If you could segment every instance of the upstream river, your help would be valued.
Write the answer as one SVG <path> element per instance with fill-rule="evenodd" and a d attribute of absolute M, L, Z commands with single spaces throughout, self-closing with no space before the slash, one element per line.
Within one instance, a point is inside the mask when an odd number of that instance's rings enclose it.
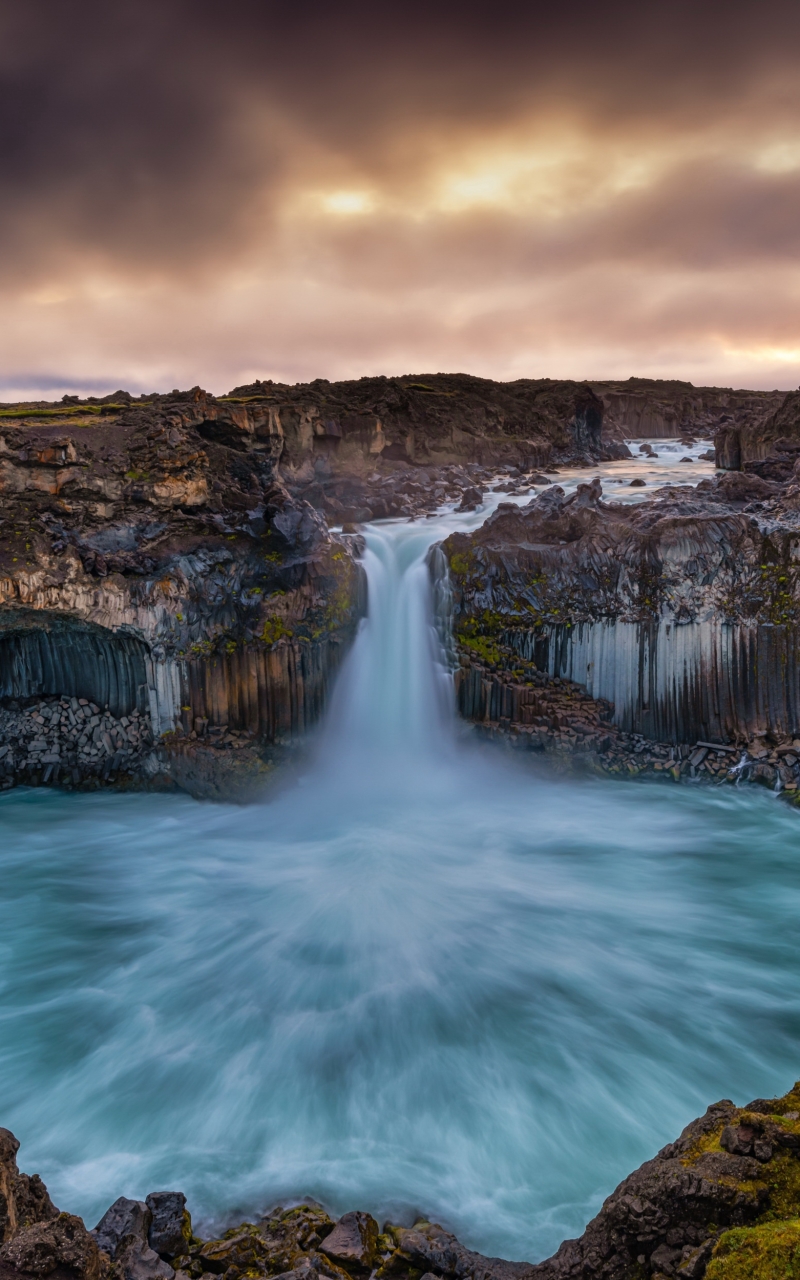
<path fill-rule="evenodd" d="M 311 1194 L 335 1212 L 357 1207 L 402 1222 L 424 1213 L 482 1252 L 536 1261 L 579 1232 L 617 1182 L 714 1100 L 783 1093 L 800 1073 L 800 818 L 765 792 L 609 781 L 559 782 L 473 744 L 459 731 L 435 635 L 424 555 L 449 529 L 479 525 L 499 494 L 479 513 L 367 528 L 370 609 L 300 778 L 268 803 L 239 808 L 200 803 L 179 795 L 78 795 L 20 788 L 0 798 L 0 1121 L 21 1138 L 20 1167 L 42 1173 L 57 1204 L 94 1222 L 113 1199 L 171 1187 L 186 1192 L 196 1221 L 223 1223 Z M 657 460 L 607 464 L 600 473 L 631 501 L 643 498 L 626 480 L 693 482 L 713 470 L 707 462 L 680 463 L 686 447 L 659 440 Z M 595 472 L 560 474 L 567 489 Z"/>

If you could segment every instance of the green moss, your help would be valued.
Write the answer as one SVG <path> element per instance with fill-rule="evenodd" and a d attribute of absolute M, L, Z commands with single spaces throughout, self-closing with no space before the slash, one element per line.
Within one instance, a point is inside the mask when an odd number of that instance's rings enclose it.
<path fill-rule="evenodd" d="M 260 638 L 266 644 L 273 645 L 282 639 L 291 639 L 293 636 L 293 632 L 290 628 L 286 626 L 284 619 L 277 617 L 266 619 L 261 633 Z"/>
<path fill-rule="evenodd" d="M 800 1219 L 766 1223 L 750 1228 L 737 1228 L 724 1233 L 717 1245 L 706 1272 L 706 1280 L 796 1280 L 800 1280 Z"/>
<path fill-rule="evenodd" d="M 449 561 L 450 571 L 457 577 L 462 578 L 466 578 L 469 574 L 474 562 L 471 552 L 464 554 L 457 552 L 450 557 Z"/>
<path fill-rule="evenodd" d="M 82 416 L 99 416 L 104 413 L 121 411 L 129 406 L 125 404 L 110 403 L 101 405 L 83 405 L 55 406 L 44 408 L 25 407 L 0 409 L 0 418 L 26 419 L 31 418 L 60 418 Z"/>

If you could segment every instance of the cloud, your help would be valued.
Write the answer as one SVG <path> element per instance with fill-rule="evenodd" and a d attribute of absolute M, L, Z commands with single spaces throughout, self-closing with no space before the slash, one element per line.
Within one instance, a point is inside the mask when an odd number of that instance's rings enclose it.
<path fill-rule="evenodd" d="M 130 385 L 135 388 L 202 382 L 218 390 L 255 374 L 291 379 L 429 367 L 461 368 L 496 376 L 654 373 L 759 385 L 797 385 L 800 173 L 800 11 L 795 4 L 525 4 L 309 2 L 178 0 L 3 2 L 0 9 L 0 320 L 3 385 L 19 390 Z"/>

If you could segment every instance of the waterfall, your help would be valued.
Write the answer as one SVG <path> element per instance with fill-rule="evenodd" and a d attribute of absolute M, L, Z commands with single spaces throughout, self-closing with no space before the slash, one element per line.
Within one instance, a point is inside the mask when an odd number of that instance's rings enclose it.
<path fill-rule="evenodd" d="M 452 742 L 455 712 L 452 679 L 443 639 L 446 629 L 437 623 L 427 557 L 432 544 L 441 533 L 436 529 L 410 525 L 367 528 L 364 564 L 368 582 L 368 610 L 333 697 L 321 745 L 326 758 L 338 763 L 355 755 L 372 759 L 416 759 L 446 751 Z M 446 586 L 438 592 L 445 602 Z"/>

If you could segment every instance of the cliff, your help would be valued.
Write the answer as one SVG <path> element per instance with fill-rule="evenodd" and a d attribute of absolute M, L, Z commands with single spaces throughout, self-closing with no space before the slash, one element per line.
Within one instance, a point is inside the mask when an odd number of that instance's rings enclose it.
<path fill-rule="evenodd" d="M 778 391 L 765 392 L 724 388 L 696 387 L 688 382 L 631 378 L 625 381 L 593 382 L 591 387 L 604 405 L 604 435 L 609 439 L 647 437 L 678 438 L 684 436 L 715 437 L 718 432 L 755 430 L 783 404 L 786 393 Z"/>
<path fill-rule="evenodd" d="M 759 464 L 771 455 L 783 452 L 782 445 L 800 444 L 800 392 L 790 392 L 765 416 L 741 421 L 723 423 L 715 441 L 717 466 L 732 470 L 751 470 L 760 475 Z"/>
<path fill-rule="evenodd" d="M 442 546 L 454 588 L 454 626 L 462 662 L 456 677 L 462 714 L 501 728 L 522 727 L 527 745 L 549 745 L 541 737 L 568 730 L 573 744 L 602 753 L 614 747 L 608 732 L 637 736 L 640 754 L 647 743 L 689 747 L 698 742 L 749 747 L 758 759 L 783 746 L 793 766 L 792 742 L 800 733 L 800 581 L 800 487 L 793 481 L 781 483 L 739 473 L 657 492 L 653 500 L 637 505 L 606 503 L 598 480 L 568 498 L 554 485 L 522 508 L 504 503 L 475 534 L 453 534 Z M 660 759 L 673 765 L 687 754 L 663 751 Z M 798 783 L 793 772 L 783 780 L 794 789 Z"/>
<path fill-rule="evenodd" d="M 365 608 L 364 579 L 347 539 L 332 538 L 317 511 L 290 496 L 277 479 L 277 441 L 268 416 L 220 404 L 198 390 L 151 401 L 4 410 L 0 419 L 0 735 L 0 771 L 6 786 L 17 780 L 91 786 L 112 778 L 130 785 L 166 785 L 177 780 L 199 795 L 237 793 L 267 772 L 272 756 L 254 748 L 285 744 L 300 735 L 323 708 L 327 686 Z M 247 732 L 251 749 L 241 752 L 234 731 Z"/>

